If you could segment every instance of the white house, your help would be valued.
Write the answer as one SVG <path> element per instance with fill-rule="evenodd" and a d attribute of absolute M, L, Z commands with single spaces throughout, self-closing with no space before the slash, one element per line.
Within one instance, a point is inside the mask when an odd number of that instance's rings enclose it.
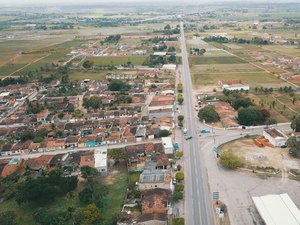
<path fill-rule="evenodd" d="M 280 131 L 276 129 L 272 128 L 273 129 L 268 129 L 263 131 L 263 136 L 267 139 L 268 139 L 271 144 L 275 147 L 280 147 L 286 145 L 288 138 L 285 134 Z"/>
<path fill-rule="evenodd" d="M 96 149 L 94 153 L 95 163 L 95 168 L 103 175 L 107 175 L 107 147 L 103 146 L 101 147 Z"/>
<path fill-rule="evenodd" d="M 161 139 L 163 146 L 165 155 L 166 154 L 173 154 L 174 152 L 174 148 L 173 143 L 171 137 L 162 137 Z"/>

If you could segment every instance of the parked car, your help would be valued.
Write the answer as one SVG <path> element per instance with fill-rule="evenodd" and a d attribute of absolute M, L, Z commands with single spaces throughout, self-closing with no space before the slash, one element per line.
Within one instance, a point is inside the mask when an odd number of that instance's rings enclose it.
<path fill-rule="evenodd" d="M 173 185 L 177 184 L 177 181 L 175 177 L 173 178 L 172 179 L 172 184 L 175 184 Z"/>

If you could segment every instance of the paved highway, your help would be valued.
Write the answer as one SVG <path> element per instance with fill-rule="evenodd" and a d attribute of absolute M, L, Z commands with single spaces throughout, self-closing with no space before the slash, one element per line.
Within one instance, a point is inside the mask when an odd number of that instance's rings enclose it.
<path fill-rule="evenodd" d="M 209 190 L 211 185 L 217 183 L 223 177 L 222 174 L 223 169 L 219 167 L 214 156 L 213 148 L 222 144 L 239 138 L 246 135 L 262 135 L 265 126 L 257 127 L 253 127 L 245 129 L 237 129 L 227 130 L 220 128 L 212 128 L 205 124 L 199 122 L 194 107 L 196 99 L 193 93 L 190 71 L 183 27 L 183 22 L 180 23 L 181 33 L 181 38 L 180 36 L 182 55 L 182 61 L 181 76 L 181 80 L 183 84 L 183 89 L 184 103 L 182 107 L 182 112 L 185 117 L 185 126 L 188 130 L 188 135 L 193 136 L 192 139 L 183 142 L 185 173 L 185 209 L 184 211 L 186 224 L 193 225 L 208 225 L 215 224 L 213 218 L 212 195 L 212 191 L 219 191 L 223 199 L 228 206 L 229 213 L 232 211 L 239 213 L 236 208 L 229 207 L 235 204 L 228 202 L 233 196 L 228 196 L 228 192 L 222 190 L 219 186 L 213 185 L 213 190 Z M 275 127 L 281 130 L 290 130 L 290 124 L 285 124 L 275 125 Z M 245 218 L 241 215 L 233 220 L 232 219 L 232 224 L 241 224 L 240 222 Z M 210 131 L 210 133 L 199 136 L 200 129 L 206 129 Z"/>
<path fill-rule="evenodd" d="M 182 55 L 182 76 L 184 103 L 183 111 L 185 118 L 185 125 L 188 130 L 188 135 L 193 135 L 192 139 L 185 141 L 183 146 L 185 153 L 184 158 L 186 178 L 185 181 L 186 190 L 185 201 L 185 214 L 186 224 L 193 225 L 209 225 L 213 224 L 212 209 L 212 202 L 210 199 L 210 194 L 204 161 L 201 157 L 196 157 L 196 153 L 199 149 L 200 139 L 195 133 L 197 130 L 197 117 L 194 108 L 195 99 L 193 95 L 192 86 L 185 40 L 183 26 L 183 22 L 180 23 L 181 31 L 181 38 L 180 36 Z"/>

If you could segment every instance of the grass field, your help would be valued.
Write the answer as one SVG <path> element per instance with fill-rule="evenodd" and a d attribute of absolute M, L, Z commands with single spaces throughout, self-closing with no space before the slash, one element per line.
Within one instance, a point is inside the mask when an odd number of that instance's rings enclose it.
<path fill-rule="evenodd" d="M 236 57 L 203 57 L 199 56 L 201 57 L 190 57 L 189 60 L 190 65 L 194 65 L 211 64 L 237 64 L 246 63 L 246 62 Z"/>
<path fill-rule="evenodd" d="M 250 85 L 250 87 L 261 87 L 259 86 L 268 87 L 275 87 L 286 86 L 287 83 L 276 77 L 259 69 L 248 64 L 213 64 L 209 65 L 195 65 L 191 67 L 192 79 L 193 83 L 196 87 L 200 86 L 211 85 L 217 86 L 218 81 L 221 80 L 240 79 L 244 81 Z"/>
<path fill-rule="evenodd" d="M 129 61 L 135 65 L 140 65 L 145 61 L 146 57 L 142 56 L 143 57 L 130 57 L 124 56 L 126 57 L 116 56 L 105 56 L 101 57 L 90 57 L 89 59 L 93 60 L 95 64 L 93 65 L 98 66 L 112 65 L 115 66 L 123 64 L 127 64 L 128 60 Z"/>
<path fill-rule="evenodd" d="M 46 47 L 37 47 L 41 45 L 39 44 L 35 45 L 36 42 L 30 41 L 16 41 L 0 42 L 0 48 L 2 51 L 0 54 L 0 71 L 0 75 L 5 76 L 23 67 L 28 64 L 30 64 L 25 68 L 15 73 L 14 75 L 21 75 L 34 70 L 38 69 L 46 64 L 51 64 L 54 60 L 58 60 L 62 58 L 73 49 L 79 47 L 84 42 L 81 40 L 73 40 L 69 41 L 55 45 Z M 5 61 L 1 61 L 3 58 L 7 59 Z"/>
<path fill-rule="evenodd" d="M 108 185 L 108 189 L 109 191 L 108 195 L 105 196 L 103 200 L 103 204 L 104 206 L 101 212 L 103 221 L 101 224 L 104 225 L 115 225 L 119 217 L 120 211 L 121 213 L 123 203 L 125 198 L 127 186 L 128 184 L 128 180 L 126 168 L 121 168 L 123 169 L 118 170 L 118 174 L 115 175 L 113 184 Z"/>
<path fill-rule="evenodd" d="M 70 72 L 69 76 L 71 80 L 77 81 L 85 79 L 103 80 L 107 79 L 105 77 L 105 75 L 110 71 L 105 70 L 97 71 L 80 71 L 74 70 Z"/>

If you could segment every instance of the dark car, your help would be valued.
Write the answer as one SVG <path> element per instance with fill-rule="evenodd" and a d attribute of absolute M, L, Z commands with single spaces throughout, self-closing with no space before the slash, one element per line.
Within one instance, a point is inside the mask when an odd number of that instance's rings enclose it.
<path fill-rule="evenodd" d="M 192 136 L 186 136 L 185 139 L 186 140 L 192 139 Z"/>

